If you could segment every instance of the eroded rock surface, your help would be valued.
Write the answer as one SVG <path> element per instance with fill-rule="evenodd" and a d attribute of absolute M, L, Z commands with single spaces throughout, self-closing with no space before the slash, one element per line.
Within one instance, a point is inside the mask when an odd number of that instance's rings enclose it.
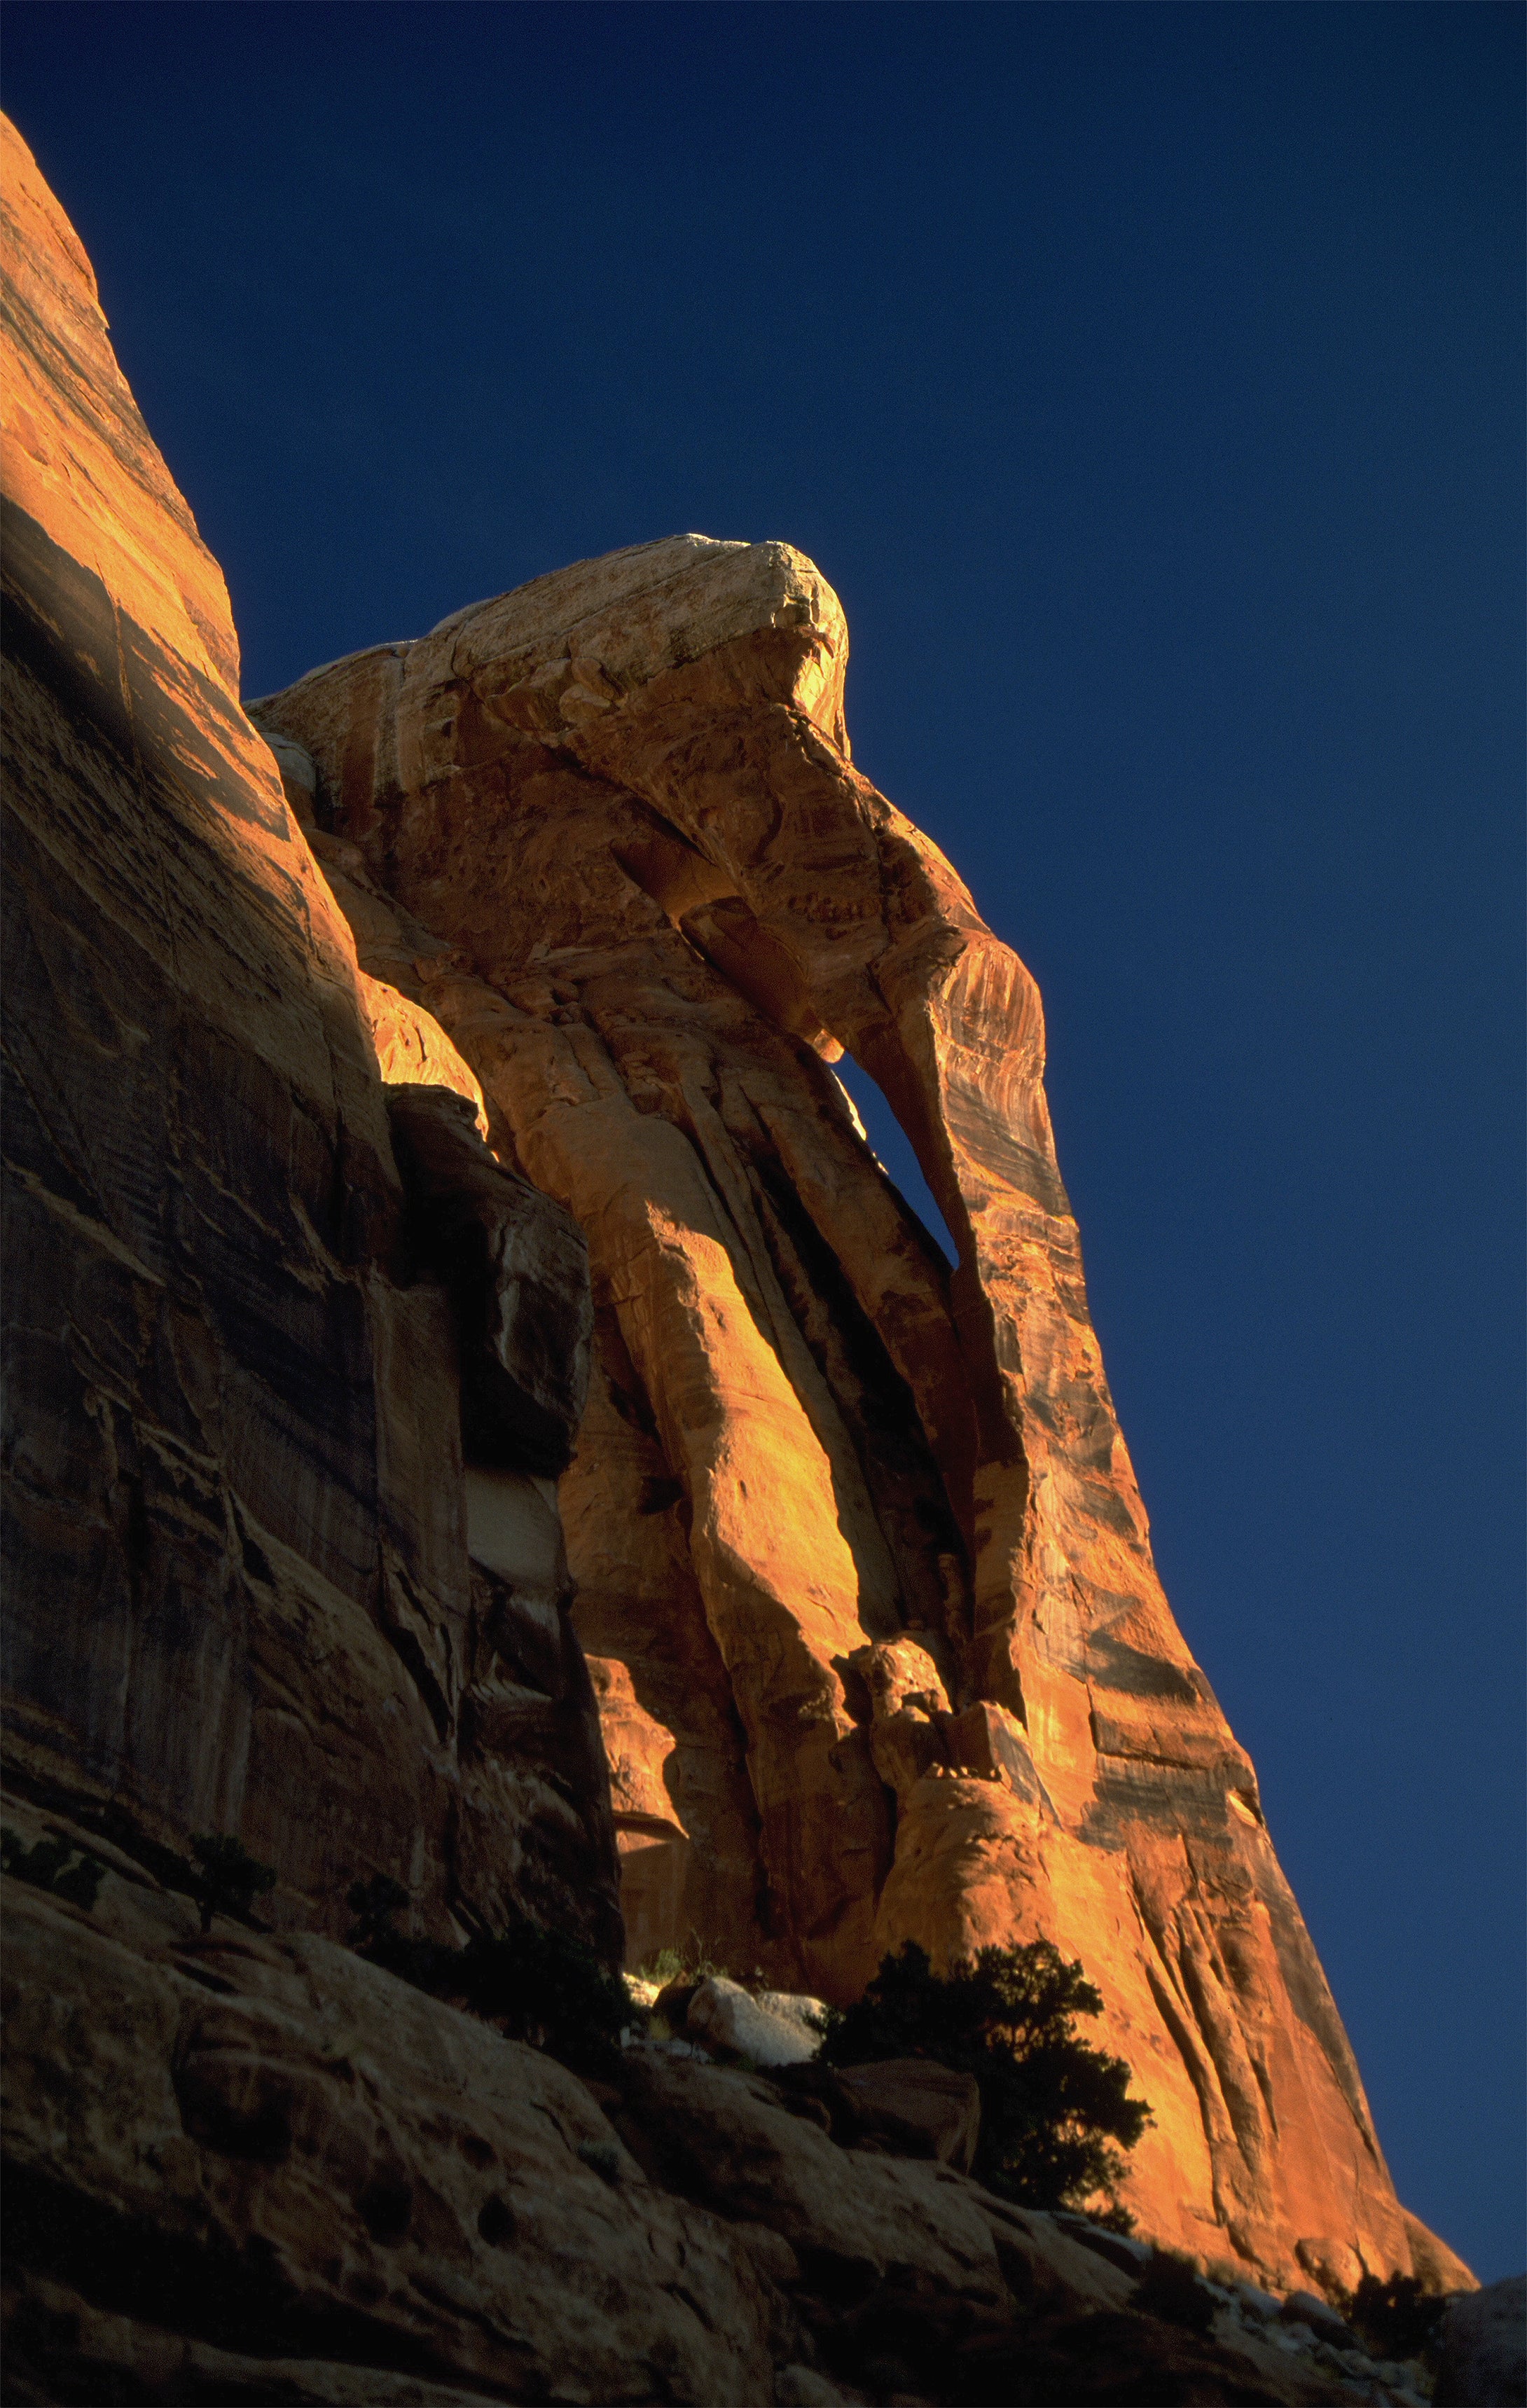
<path fill-rule="evenodd" d="M 785 1990 L 845 1999 L 902 1938 L 950 1954 L 1041 1932 L 1084 1958 L 1155 2115 L 1131 2185 L 1144 2228 L 1210 2262 L 1329 2287 L 1366 2265 L 1465 2272 L 1396 2207 L 1333 2007 L 1261 1826 L 1253 1779 L 1167 1614 L 1092 1336 L 1044 1107 L 1038 998 L 938 853 L 851 768 L 841 700 L 847 636 L 831 589 L 790 548 L 681 538 L 581 566 L 323 672 L 244 715 L 226 594 L 118 372 L 79 244 L 10 129 L 5 135 L 7 1220 L 4 1812 L 28 1843 L 60 1829 L 108 1868 L 96 1910 L 9 1884 L 8 2384 L 25 2399 L 759 2401 L 1022 2396 L 1063 2364 L 1102 2401 L 1128 2355 L 1201 2398 L 1331 2399 L 1333 2377 L 1245 2328 L 1200 2340 L 1137 2311 L 1130 2272 L 1052 2220 L 1004 2208 L 955 2170 L 970 2133 L 931 2109 L 898 2150 L 884 2100 L 840 2111 L 749 2076 L 637 2050 L 607 2097 L 335 1947 L 356 1876 L 389 1873 L 436 1938 L 526 1911 L 618 1952 L 623 1897 L 632 1957 L 693 1944 Z M 962 1247 L 954 1274 L 872 1156 L 830 1063 L 848 1046 L 892 1096 Z M 186 1850 L 215 1831 L 277 1868 L 268 1930 L 197 1925 Z"/>
<path fill-rule="evenodd" d="M 342 1928 L 350 1881 L 383 1871 L 411 1890 L 428 1930 L 534 1904 L 608 1947 L 620 1945 L 614 1856 L 593 1694 L 565 1616 L 569 1592 L 551 1479 L 567 1461 L 583 1400 L 588 1301 L 583 1240 L 560 1208 L 497 1166 L 478 1132 L 479 1082 L 434 1016 L 385 980 L 367 976 L 289 798 L 311 803 L 299 746 L 276 758 L 238 708 L 238 649 L 223 583 L 115 366 L 88 262 L 21 141 L 7 127 L 4 150 L 6 850 L 5 1762 L 9 1777 L 136 1847 L 184 1856 L 194 1833 L 233 1834 L 280 1875 L 270 1908 L 280 1924 Z M 527 1492 L 528 1556 L 473 1562 L 463 1441 L 493 1478 Z M 387 1097 L 410 1130 L 453 1118 L 461 1197 L 443 1202 L 429 1144 L 396 1145 Z M 482 1240 L 447 1276 L 428 1238 L 454 1211 Z"/>
<path fill-rule="evenodd" d="M 598 2095 L 558 2065 L 311 1934 L 261 1935 L 222 1922 L 204 1938 L 194 1907 L 114 1852 L 93 1912 L 18 1885 L 9 1901 L 3 1978 L 7 2036 L 7 2398 L 20 2401 L 353 2402 L 409 2408 L 509 2400 L 764 2408 L 900 2399 L 941 2403 L 1172 2397 L 1289 2404 L 1405 2397 L 1387 2385 L 1343 2387 L 1343 2370 L 1215 2294 L 1214 2331 L 1194 2336 L 1139 2310 L 1132 2260 L 1120 2269 L 1053 2218 L 1005 2205 L 944 2162 L 842 2149 L 766 2080 L 633 2048 Z M 1123 2366 L 1156 2391 L 1102 2387 Z M 43 1825 L 25 1804 L 7 1806 L 29 1837 Z"/>
<path fill-rule="evenodd" d="M 150 1885 L 113 1876 L 94 1915 L 25 1890 L 11 1898 L 6 1951 L 7 2270 L 20 2293 L 14 2345 L 40 2384 L 11 2397 L 405 2400 L 470 2397 L 754 2403 L 771 2393 L 770 2308 L 752 2261 L 721 2223 L 649 2184 L 583 2086 L 560 2067 L 310 1936 L 197 1935 L 195 1914 Z M 136 2375 L 140 2388 L 56 2389 L 60 2371 L 84 2373 Z M 80 2001 L 110 2000 L 110 2013 L 81 2014 Z"/>
<path fill-rule="evenodd" d="M 428 635 L 334 664 L 252 708 L 259 724 L 310 754 L 331 838 L 316 839 L 367 968 L 428 1007 L 480 1078 L 496 1144 L 575 1216 L 588 1241 L 597 1308 L 591 1410 L 562 1492 L 581 1631 L 600 1664 L 635 1963 L 667 1944 L 838 2000 L 855 1995 L 886 1950 L 915 1938 L 940 1962 L 990 1942 L 1048 1936 L 1101 1984 L 1108 2031 L 1155 2110 L 1129 2189 L 1149 2229 L 1282 2280 L 1335 2283 L 1413 2262 L 1350 2049 L 1265 1830 L 1253 1771 L 1171 1619 L 1087 1311 L 1078 1241 L 1049 1138 L 1039 996 L 941 853 L 851 767 L 842 706 L 847 629 L 820 572 L 788 547 L 684 536 L 583 564 L 455 614 Z M 961 1253 L 954 1272 L 873 1159 L 830 1065 L 845 1048 L 878 1080 L 915 1145 Z"/>

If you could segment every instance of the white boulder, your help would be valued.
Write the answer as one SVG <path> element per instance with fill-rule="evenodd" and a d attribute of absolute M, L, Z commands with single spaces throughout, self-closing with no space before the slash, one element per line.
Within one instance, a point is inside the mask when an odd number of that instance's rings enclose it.
<path fill-rule="evenodd" d="M 753 1994 L 722 1975 L 706 1979 L 690 2001 L 685 2021 L 685 2034 L 713 2049 L 749 2059 L 759 2070 L 808 2061 L 819 2053 L 822 2036 L 814 2020 L 826 2014 L 823 2002 L 808 1996 L 768 1991 Z"/>

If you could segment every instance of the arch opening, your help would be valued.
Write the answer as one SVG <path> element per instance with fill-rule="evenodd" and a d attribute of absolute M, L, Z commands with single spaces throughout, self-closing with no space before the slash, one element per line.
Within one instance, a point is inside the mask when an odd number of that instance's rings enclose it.
<path fill-rule="evenodd" d="M 941 1248 L 953 1268 L 958 1265 L 958 1249 L 922 1171 L 915 1151 L 879 1085 L 850 1054 L 832 1064 L 833 1072 L 851 1098 L 863 1124 L 872 1148 L 908 1207 Z"/>

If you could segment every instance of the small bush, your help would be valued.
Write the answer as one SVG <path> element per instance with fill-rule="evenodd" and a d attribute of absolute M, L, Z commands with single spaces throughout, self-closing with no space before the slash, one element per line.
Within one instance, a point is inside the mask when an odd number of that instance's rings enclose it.
<path fill-rule="evenodd" d="M 666 1987 L 687 1977 L 689 1970 L 681 1953 L 672 1947 L 665 1947 L 657 1952 L 640 1970 L 641 1979 L 655 1983 L 660 1987 Z"/>
<path fill-rule="evenodd" d="M 506 2035 L 542 2049 L 577 2071 L 597 2074 L 618 2063 L 622 2030 L 636 2021 L 638 2013 L 618 1974 L 611 1972 L 587 1946 L 567 1935 L 523 1921 L 503 1936 L 475 1938 L 462 1954 L 463 1997 L 470 2011 L 497 2025 Z"/>
<path fill-rule="evenodd" d="M 409 1903 L 409 1893 L 385 1875 L 353 1884 L 346 1899 L 356 1919 L 349 1943 L 385 1971 L 495 2025 L 507 2036 L 541 2049 L 578 2072 L 598 2075 L 618 2062 L 622 2031 L 641 2018 L 622 1981 L 582 1942 L 522 1919 L 501 1936 L 477 1935 L 463 1948 L 403 1936 L 393 1919 Z"/>
<path fill-rule="evenodd" d="M 249 1919 L 254 1898 L 270 1890 L 276 1885 L 276 1870 L 251 1857 L 236 1837 L 208 1834 L 194 1839 L 191 1847 L 201 1870 L 194 1882 L 194 1893 L 200 1905 L 202 1932 L 209 1933 L 214 1914 L 219 1913 L 243 1920 Z"/>
<path fill-rule="evenodd" d="M 684 1984 L 697 1985 L 716 1976 L 742 1981 L 744 1986 L 762 1986 L 762 1970 L 756 1968 L 747 1979 L 732 1973 L 730 1968 L 713 1958 L 696 1934 L 691 1933 L 691 1947 L 686 1951 L 666 1945 L 639 1969 L 641 1978 L 655 1982 L 663 1988 Z"/>
<path fill-rule="evenodd" d="M 1381 2283 L 1373 2273 L 1365 2273 L 1353 2292 L 1347 2295 L 1342 2304 L 1344 2316 L 1370 2350 L 1381 2359 L 1401 2361 L 1422 2356 L 1435 2339 L 1448 2302 L 1445 2297 L 1425 2293 L 1416 2278 L 1397 2274 Z"/>
<path fill-rule="evenodd" d="M 24 1848 L 19 1834 L 7 1826 L 0 1829 L 0 1865 L 6 1872 L 89 1912 L 93 1910 L 107 1869 L 89 1854 L 81 1854 L 77 1865 L 64 1870 L 75 1850 L 71 1842 L 60 1837 L 39 1840 L 29 1849 Z"/>
<path fill-rule="evenodd" d="M 981 2089 L 982 2123 L 974 2172 L 991 2189 L 1021 2204 L 1041 2208 L 1077 2206 L 1103 2198 L 1114 2229 L 1126 2229 L 1130 2219 L 1113 2196 L 1125 2168 L 1120 2151 L 1132 2147 L 1151 2116 L 1147 2103 L 1129 2097 L 1130 2067 L 1076 2036 L 1075 2017 L 1100 2014 L 1103 2001 L 1076 1961 L 1068 1964 L 1051 1943 L 1041 1941 L 1022 1946 L 988 1947 L 937 1977 L 924 1950 L 913 1942 L 890 1956 L 856 2006 L 827 2011 L 822 2058 L 839 2066 L 919 2055 L 972 2074 Z"/>

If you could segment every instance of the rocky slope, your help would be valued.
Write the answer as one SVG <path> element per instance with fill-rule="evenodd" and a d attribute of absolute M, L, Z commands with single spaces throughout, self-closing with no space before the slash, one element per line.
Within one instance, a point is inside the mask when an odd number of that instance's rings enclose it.
<path fill-rule="evenodd" d="M 386 2403 L 386 2408 L 455 2408 L 495 2401 L 688 2401 L 704 2408 L 829 2408 L 841 2401 L 982 2403 L 1185 2400 L 1281 2403 L 1408 2401 L 1416 2369 L 1376 2366 L 1333 2327 L 1330 2344 L 1252 2292 L 1201 2291 L 1202 2330 L 1142 2311 L 1132 2259 L 1115 2262 L 1050 2217 L 1005 2206 L 949 2163 L 840 2146 L 799 2102 L 760 2078 L 633 2047 L 618 2083 L 589 2087 L 551 2060 L 398 1984 L 344 1949 L 308 1934 L 265 1938 L 225 1924 L 202 1939 L 194 1912 L 126 1856 L 114 1856 L 94 1911 L 24 1889 L 11 1902 L 5 1971 L 8 2047 L 6 2399 L 21 2402 Z"/>
<path fill-rule="evenodd" d="M 1038 996 L 941 855 L 851 768 L 841 707 L 847 637 L 831 590 L 790 548 L 680 538 L 578 566 L 313 676 L 243 713 L 227 595 L 115 366 L 84 253 L 11 129 L 4 151 L 7 863 L 5 1816 L 30 1843 L 57 1828 L 109 1868 L 98 1907 L 12 1884 L 11 2255 L 28 2398 L 829 2398 L 865 2356 L 846 2303 L 907 2290 L 927 2329 L 975 2351 L 955 2384 L 1013 2386 L 1015 2297 L 1149 2358 L 1124 2291 L 1104 2300 L 1041 2219 L 1021 2249 L 977 2186 L 878 2172 L 823 2135 L 815 2182 L 872 2202 L 851 2282 L 777 2167 L 743 2194 L 710 2160 L 758 2165 L 800 2114 L 730 2089 L 684 2094 L 643 2055 L 611 2100 L 336 1948 L 352 1879 L 384 1872 L 410 1891 L 418 1932 L 457 1938 L 525 1911 L 618 1955 L 699 1939 L 737 1969 L 842 1999 L 904 1937 L 944 1957 L 983 1941 L 1044 1934 L 1084 1959 L 1155 2116 L 1131 2179 L 1142 2228 L 1242 2278 L 1327 2286 L 1414 2264 L 1437 2288 L 1469 2278 L 1396 2204 L 1337 2015 L 1263 1829 L 1252 1772 L 1170 1620 L 1096 1350 L 1044 1104 Z M 848 1048 L 891 1096 L 962 1249 L 953 1275 L 868 1150 L 830 1062 Z M 185 1898 L 192 1840 L 231 1834 L 277 1870 L 265 1935 L 219 1925 L 204 1946 Z M 1329 2396 L 1274 2357 L 1264 2398 Z M 942 2344 L 909 2341 L 899 2363 L 927 2385 Z"/>

